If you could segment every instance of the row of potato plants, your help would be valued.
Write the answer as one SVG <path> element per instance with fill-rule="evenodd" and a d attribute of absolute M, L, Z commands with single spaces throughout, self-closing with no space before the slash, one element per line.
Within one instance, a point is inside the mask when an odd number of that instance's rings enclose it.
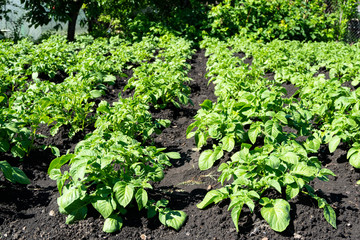
<path fill-rule="evenodd" d="M 117 76 L 123 76 L 123 69 L 127 62 L 140 62 L 151 58 L 155 49 L 156 39 L 144 38 L 141 42 L 132 44 L 119 38 L 103 39 L 94 39 L 90 37 L 81 37 L 77 42 L 68 43 L 64 37 L 54 36 L 38 45 L 26 40 L 21 41 L 17 44 L 6 42 L 1 42 L 0 55 L 1 60 L 0 73 L 2 77 L 0 97 L 1 110 L 0 123 L 0 152 L 11 152 L 14 157 L 21 159 L 32 150 L 35 138 L 47 137 L 36 132 L 42 123 L 51 127 L 50 133 L 52 136 L 56 135 L 60 127 L 64 125 L 70 127 L 69 138 L 73 137 L 75 133 L 82 130 L 86 126 L 94 123 L 95 118 L 89 116 L 95 106 L 95 99 L 105 94 L 108 85 L 114 84 Z M 19 169 L 11 167 L 4 159 L 1 166 L 4 176 L 12 182 L 29 183 L 29 181 Z M 65 73 L 60 82 L 53 81 L 59 71 Z M 58 149 L 53 146 L 42 146 L 52 148 L 54 154 L 59 155 Z"/>
<path fill-rule="evenodd" d="M 323 209 L 325 219 L 336 229 L 336 213 L 324 198 L 318 197 L 310 182 L 316 178 L 328 182 L 328 176 L 336 176 L 331 170 L 324 168 L 316 155 L 322 143 L 329 143 L 330 152 L 335 150 L 338 144 L 338 139 L 334 135 L 323 131 L 322 126 L 318 129 L 314 126 L 314 122 L 319 123 L 323 116 L 319 116 L 317 111 L 309 106 L 309 100 L 302 96 L 310 92 L 290 77 L 292 83 L 299 87 L 300 102 L 295 95 L 286 98 L 287 91 L 281 84 L 287 81 L 275 75 L 275 80 L 266 79 L 265 73 L 289 66 L 295 67 L 288 62 L 296 62 L 299 67 L 307 64 L 307 59 L 303 62 L 286 55 L 292 51 L 284 46 L 300 44 L 296 42 L 275 41 L 268 44 L 263 44 L 240 38 L 234 38 L 226 42 L 213 38 L 207 38 L 202 41 L 201 46 L 206 49 L 208 76 L 215 85 L 215 94 L 218 98 L 216 103 L 205 99 L 193 122 L 188 128 L 186 133 L 188 138 L 194 137 L 199 150 L 208 144 L 208 140 L 212 139 L 214 143 L 211 149 L 203 150 L 199 158 L 199 169 L 204 170 L 211 168 L 217 160 L 223 158 L 225 152 L 229 152 L 231 156 L 226 162 L 222 162 L 218 168 L 220 175 L 218 181 L 222 184 L 221 188 L 209 191 L 201 202 L 197 206 L 202 209 L 213 203 L 217 203 L 225 199 L 230 199 L 231 216 L 237 230 L 239 230 L 238 221 L 244 204 L 253 212 L 258 203 L 261 207 L 260 213 L 273 230 L 281 232 L 287 228 L 290 222 L 290 206 L 289 201 L 301 193 L 306 194 L 317 200 L 319 208 Z M 324 76 L 314 77 L 312 72 L 310 77 L 306 78 L 307 82 L 303 82 L 304 86 L 315 85 Z M 281 196 L 272 198 L 267 194 L 272 190 L 277 191 Z M 251 66 L 243 61 L 248 57 L 254 57 Z M 239 52 L 245 53 L 242 59 L 233 54 Z M 312 87 L 312 99 L 318 99 L 316 93 Z M 318 49 L 316 43 L 308 48 Z M 306 53 L 302 53 L 301 57 L 307 57 Z M 331 99 L 328 95 L 323 101 Z M 324 43 L 324 52 L 327 50 Z M 310 67 L 315 66 L 310 63 Z"/>
<path fill-rule="evenodd" d="M 111 233 L 120 230 L 123 224 L 122 215 L 126 214 L 128 207 L 137 207 L 139 211 L 145 209 L 149 218 L 158 215 L 159 221 L 164 225 L 179 230 L 188 216 L 182 211 L 167 208 L 168 201 L 163 199 L 155 201 L 149 192 L 152 187 L 151 183 L 158 182 L 164 178 L 164 168 L 171 165 L 169 158 L 179 159 L 180 155 L 175 152 L 164 152 L 166 148 L 158 148 L 154 146 L 152 139 L 153 133 L 161 133 L 161 129 L 170 125 L 170 121 L 165 119 L 154 119 L 149 111 L 150 106 L 157 108 L 162 108 L 170 104 L 177 106 L 189 103 L 189 89 L 185 85 L 189 80 L 186 75 L 190 65 L 185 62 L 192 54 L 191 45 L 189 41 L 169 35 L 165 35 L 157 39 L 154 45 L 158 54 L 151 58 L 144 57 L 142 61 L 138 61 L 138 66 L 133 69 L 134 73 L 125 88 L 133 89 L 133 96 L 122 99 L 119 93 L 119 100 L 111 105 L 104 100 L 99 103 L 96 114 L 95 130 L 82 141 L 78 143 L 73 153 L 63 155 L 53 160 L 50 165 L 48 171 L 51 179 L 56 180 L 60 195 L 58 202 L 60 212 L 67 215 L 66 222 L 71 223 L 85 218 L 90 205 L 98 211 L 105 219 L 103 231 Z M 68 163 L 69 171 L 62 171 L 61 167 Z"/>
<path fill-rule="evenodd" d="M 328 144 L 330 152 L 334 152 L 341 142 L 346 143 L 351 146 L 347 154 L 350 164 L 356 168 L 360 168 L 360 117 L 359 113 L 360 101 L 360 90 L 358 87 L 360 83 L 360 47 L 359 43 L 350 46 L 341 42 L 317 43 L 303 43 L 295 41 L 287 41 L 285 42 L 277 41 L 267 44 L 257 43 L 238 38 L 234 38 L 229 41 L 229 45 L 233 46 L 233 52 L 243 52 L 254 58 L 253 64 L 257 66 L 266 72 L 271 72 L 275 73 L 275 82 L 279 84 L 289 82 L 299 88 L 295 94 L 301 99 L 299 103 L 305 108 L 313 114 L 313 124 L 318 126 L 315 130 L 322 138 L 321 144 Z M 329 75 L 319 74 L 320 70 L 321 70 Z"/>

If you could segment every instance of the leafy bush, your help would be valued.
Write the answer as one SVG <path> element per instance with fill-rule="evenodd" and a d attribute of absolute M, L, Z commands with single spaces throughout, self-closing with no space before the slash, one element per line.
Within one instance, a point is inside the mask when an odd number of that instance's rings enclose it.
<path fill-rule="evenodd" d="M 356 10 L 356 0 L 345 1 L 342 3 L 318 0 L 312 1 L 295 0 L 291 1 L 287 0 L 275 0 L 271 1 L 265 0 L 226 0 L 214 6 L 208 15 L 209 21 L 210 34 L 222 37 L 239 33 L 252 35 L 254 38 L 269 41 L 275 39 L 314 40 L 318 41 L 342 39 L 345 35 L 348 20 L 350 19 Z"/>

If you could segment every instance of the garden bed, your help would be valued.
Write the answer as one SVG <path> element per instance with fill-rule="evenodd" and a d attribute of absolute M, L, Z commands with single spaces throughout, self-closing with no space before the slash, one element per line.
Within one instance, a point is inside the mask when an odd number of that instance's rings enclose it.
<path fill-rule="evenodd" d="M 239 232 L 237 232 L 228 211 L 229 201 L 223 201 L 215 205 L 211 205 L 203 210 L 197 209 L 196 204 L 200 203 L 208 191 L 219 187 L 217 167 L 230 158 L 227 154 L 209 170 L 199 171 L 198 160 L 200 153 L 197 149 L 193 138 L 186 139 L 186 130 L 196 114 L 200 104 L 206 99 L 216 101 L 213 85 L 204 78 L 206 71 L 206 58 L 202 49 L 192 56 L 189 77 L 193 80 L 190 84 L 192 92 L 190 96 L 195 106 L 183 106 L 179 109 L 169 106 L 162 110 L 151 109 L 152 117 L 172 120 L 171 126 L 154 138 L 156 147 L 166 147 L 168 151 L 175 151 L 181 153 L 181 159 L 171 160 L 173 166 L 166 170 L 165 178 L 159 183 L 155 184 L 153 190 L 149 191 L 149 195 L 155 199 L 164 198 L 170 200 L 170 208 L 186 212 L 188 216 L 184 226 L 178 231 L 165 227 L 156 219 L 146 219 L 146 211 L 138 212 L 136 206 L 129 208 L 128 212 L 124 217 L 124 225 L 120 232 L 110 234 L 102 232 L 103 219 L 96 211 L 90 209 L 86 219 L 71 225 L 65 225 L 65 216 L 60 214 L 58 210 L 57 199 L 59 195 L 55 182 L 48 177 L 47 172 L 48 165 L 53 158 L 49 149 L 33 151 L 21 164 L 16 160 L 12 161 L 10 156 L 3 154 L 13 166 L 19 166 L 31 180 L 31 184 L 27 186 L 12 184 L 1 179 L 0 188 L 0 229 L 1 239 L 156 239 L 276 239 L 356 239 L 360 234 L 360 221 L 358 217 L 360 204 L 359 193 L 359 188 L 356 182 L 360 177 L 360 172 L 352 167 L 346 158 L 346 154 L 349 146 L 342 144 L 333 153 L 329 153 L 327 146 L 323 145 L 317 155 L 323 166 L 333 171 L 337 176 L 331 177 L 329 182 L 314 181 L 311 183 L 319 196 L 324 198 L 335 210 L 337 217 L 337 229 L 333 228 L 325 219 L 323 215 L 323 210 L 319 209 L 316 202 L 308 196 L 301 194 L 290 201 L 291 209 L 291 219 L 289 227 L 282 233 L 274 232 L 261 216 L 259 205 L 255 209 L 255 215 L 244 207 L 239 220 Z M 67 149 L 73 150 L 78 141 L 82 140 L 91 129 L 85 129 L 70 140 L 67 136 L 67 130 L 63 128 L 55 137 L 47 139 L 47 144 L 58 146 L 62 155 Z M 265 193 L 270 196 L 278 194 L 271 191 Z M 114 84 L 121 88 L 125 84 Z M 293 86 L 289 84 L 289 92 Z M 119 77 L 118 81 L 125 81 Z M 117 88 L 111 90 L 117 92 Z"/>

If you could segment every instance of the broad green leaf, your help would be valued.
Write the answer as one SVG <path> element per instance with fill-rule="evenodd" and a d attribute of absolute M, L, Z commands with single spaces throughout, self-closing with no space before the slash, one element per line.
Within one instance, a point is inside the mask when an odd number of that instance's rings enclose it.
<path fill-rule="evenodd" d="M 322 168 L 319 173 L 320 178 L 322 176 L 330 175 L 332 176 L 336 176 L 331 170 L 324 168 Z"/>
<path fill-rule="evenodd" d="M 198 126 L 200 122 L 198 121 L 191 123 L 187 128 L 186 133 L 186 137 L 189 138 L 190 138 L 195 134 L 195 132 L 191 132 L 194 128 Z M 192 136 L 190 136 L 191 134 Z"/>
<path fill-rule="evenodd" d="M 75 181 L 79 180 L 77 179 L 83 180 L 85 175 L 87 166 L 87 162 L 82 159 L 80 159 L 76 161 L 71 165 L 70 172 L 70 174 Z"/>
<path fill-rule="evenodd" d="M 324 208 L 324 216 L 327 221 L 328 222 L 329 222 L 331 226 L 332 226 L 336 229 L 337 228 L 336 221 L 336 214 L 333 208 L 328 204 L 326 204 Z"/>
<path fill-rule="evenodd" d="M 181 159 L 181 157 L 179 153 L 177 152 L 167 152 L 169 153 L 165 153 L 169 158 L 174 159 Z"/>
<path fill-rule="evenodd" d="M 62 175 L 61 170 L 59 169 L 52 169 L 50 173 L 49 174 L 50 179 L 55 180 L 59 179 Z"/>
<path fill-rule="evenodd" d="M 179 92 L 175 95 L 177 95 L 178 99 L 181 104 L 186 105 L 188 104 L 189 100 L 188 96 L 181 92 Z"/>
<path fill-rule="evenodd" d="M 258 138 L 259 133 L 261 133 L 261 129 L 257 128 L 250 128 L 247 133 L 248 133 L 248 136 L 252 144 L 255 144 L 256 142 L 257 136 Z"/>
<path fill-rule="evenodd" d="M 126 207 L 131 201 L 133 197 L 134 193 L 134 186 L 130 184 L 126 184 L 125 182 L 118 181 L 114 186 L 113 191 L 114 189 L 116 199 L 121 206 Z"/>
<path fill-rule="evenodd" d="M 109 198 L 107 199 L 99 199 L 94 202 L 92 202 L 93 207 L 106 219 L 107 218 L 112 214 L 114 209 L 113 208 Z"/>
<path fill-rule="evenodd" d="M 112 75 L 106 75 L 103 80 L 104 83 L 107 83 L 114 84 L 116 80 L 116 77 Z"/>
<path fill-rule="evenodd" d="M 222 144 L 222 149 L 228 152 L 230 152 L 234 149 L 235 143 L 234 137 L 232 136 L 225 136 L 222 140 L 223 146 Z"/>
<path fill-rule="evenodd" d="M 161 181 L 164 177 L 164 173 L 162 168 L 158 167 L 157 169 L 156 167 L 152 180 L 157 182 Z"/>
<path fill-rule="evenodd" d="M 335 151 L 339 144 L 341 140 L 339 136 L 336 135 L 330 140 L 329 145 L 329 149 L 330 153 L 333 153 Z"/>
<path fill-rule="evenodd" d="M 360 168 L 360 150 L 353 148 L 351 149 L 350 149 L 347 155 L 348 160 L 349 158 L 349 162 L 353 167 L 357 168 Z"/>
<path fill-rule="evenodd" d="M 272 120 L 268 120 L 265 124 L 265 133 L 269 136 L 273 137 L 271 138 L 276 138 L 281 132 L 280 128 L 281 128 L 279 124 L 278 123 L 278 122 Z"/>
<path fill-rule="evenodd" d="M 56 158 L 51 162 L 49 167 L 48 170 L 48 174 L 50 174 L 51 170 L 54 169 L 60 169 L 61 167 L 62 166 L 70 160 L 74 158 L 76 156 L 73 154 L 66 154 L 68 155 L 64 155 L 60 157 Z"/>
<path fill-rule="evenodd" d="M 271 179 L 267 181 L 268 184 L 274 188 L 280 193 L 282 193 L 281 189 L 281 185 L 280 184 L 277 180 Z"/>
<path fill-rule="evenodd" d="M 282 122 L 284 124 L 288 124 L 288 122 L 286 118 L 286 113 L 282 111 L 281 111 L 277 113 L 276 112 L 275 118 Z"/>
<path fill-rule="evenodd" d="M 57 199 L 58 205 L 62 208 L 68 213 L 71 214 L 71 212 L 73 212 L 81 208 L 84 204 L 85 203 L 81 200 L 82 194 L 80 189 L 75 188 L 67 191 L 61 196 Z"/>
<path fill-rule="evenodd" d="M 218 202 L 219 198 L 222 198 L 222 193 L 217 190 L 210 190 L 205 196 L 201 203 L 197 204 L 197 207 L 201 209 L 203 209 L 209 205 L 213 203 L 214 203 Z"/>
<path fill-rule="evenodd" d="M 315 167 L 306 165 L 306 163 L 302 162 L 301 162 L 297 164 L 291 172 L 292 175 L 299 175 L 307 177 L 312 177 L 316 176 L 317 172 L 317 169 Z"/>
<path fill-rule="evenodd" d="M 205 100 L 204 101 L 202 104 L 199 105 L 204 109 L 209 110 L 213 109 L 212 108 L 213 104 L 211 100 L 207 99 Z"/>
<path fill-rule="evenodd" d="M 121 229 L 123 225 L 123 221 L 121 217 L 116 215 L 112 215 L 104 221 L 103 231 L 109 233 L 113 233 L 120 230 Z"/>
<path fill-rule="evenodd" d="M 71 224 L 75 222 L 76 221 L 85 219 L 87 214 L 87 210 L 88 210 L 86 206 L 84 206 L 72 212 L 67 216 L 66 220 L 66 224 Z"/>
<path fill-rule="evenodd" d="M 101 101 L 98 106 L 97 111 L 97 112 L 101 113 L 101 112 L 105 113 L 109 113 L 111 112 L 110 109 L 109 103 L 106 101 Z"/>
<path fill-rule="evenodd" d="M 266 220 L 272 229 L 276 231 L 281 232 L 285 230 L 289 224 L 290 220 L 290 204 L 286 201 L 282 199 L 274 199 L 276 200 L 271 200 L 271 202 L 262 207 L 261 212 L 262 217 Z"/>
<path fill-rule="evenodd" d="M 14 182 L 22 184 L 30 184 L 30 181 L 23 171 L 16 167 L 13 167 L 12 178 Z"/>
<path fill-rule="evenodd" d="M 206 170 L 210 168 L 211 168 L 214 163 L 212 160 L 211 155 L 212 157 L 213 151 L 211 150 L 206 150 L 202 152 L 199 158 L 199 166 L 200 170 Z"/>
<path fill-rule="evenodd" d="M 144 207 L 147 205 L 148 201 L 148 196 L 147 192 L 143 188 L 139 188 L 135 195 L 136 203 L 137 201 L 139 211 Z"/>
<path fill-rule="evenodd" d="M 20 158 L 24 157 L 25 153 L 25 151 L 21 148 L 18 146 L 16 145 L 11 148 L 11 152 L 14 157 L 20 157 Z"/>
<path fill-rule="evenodd" d="M 8 141 L 4 139 L 2 140 L 0 140 L 0 150 L 1 152 L 5 152 L 9 151 L 10 147 L 10 145 Z"/>
<path fill-rule="evenodd" d="M 315 138 L 311 140 L 307 139 L 305 143 L 304 142 L 304 147 L 309 151 L 313 153 L 317 153 L 317 152 L 319 149 L 321 144 L 320 140 L 319 140 Z"/>
<path fill-rule="evenodd" d="M 12 166 L 7 162 L 5 161 L 0 161 L 0 166 L 1 170 L 3 173 L 5 178 L 7 179 L 11 182 L 13 182 L 12 176 L 13 172 Z"/>
<path fill-rule="evenodd" d="M 90 94 L 92 98 L 98 98 L 102 96 L 103 95 L 103 91 L 101 90 L 93 90 L 89 92 L 91 93 Z"/>
<path fill-rule="evenodd" d="M 206 144 L 206 139 L 203 133 L 201 132 L 199 132 L 195 134 L 195 141 L 198 148 L 200 148 Z"/>
<path fill-rule="evenodd" d="M 53 146 L 50 146 L 52 154 L 53 154 L 57 157 L 60 157 L 60 151 L 57 147 Z"/>
<path fill-rule="evenodd" d="M 221 147 L 219 146 L 217 146 L 214 150 L 214 151 L 211 157 L 213 158 L 213 162 L 215 162 L 215 161 L 220 159 L 223 155 L 223 151 Z"/>
<path fill-rule="evenodd" d="M 272 155 L 270 157 L 266 159 L 266 165 L 267 165 L 273 169 L 278 169 L 280 165 L 280 160 L 279 158 Z"/>
<path fill-rule="evenodd" d="M 178 231 L 181 228 L 185 221 L 187 217 L 186 213 L 182 211 L 166 209 L 164 212 L 159 212 L 159 218 L 160 222 L 166 226 L 171 227 Z"/>
<path fill-rule="evenodd" d="M 287 153 L 282 156 L 281 155 L 281 159 L 287 162 L 287 163 L 294 164 L 294 165 L 298 163 L 299 159 L 299 156 L 296 154 L 292 152 L 285 152 Z"/>
<path fill-rule="evenodd" d="M 286 196 L 287 200 L 289 200 L 295 197 L 299 194 L 300 190 L 297 184 L 295 183 L 293 183 L 286 186 Z"/>
<path fill-rule="evenodd" d="M 148 218 L 152 218 L 157 215 L 155 214 L 157 213 L 155 207 L 154 206 L 150 206 L 149 208 L 148 206 L 147 217 Z"/>
<path fill-rule="evenodd" d="M 231 215 L 231 216 L 234 224 L 238 233 L 239 230 L 238 221 L 240 216 L 243 205 L 241 204 L 236 205 L 232 210 Z"/>

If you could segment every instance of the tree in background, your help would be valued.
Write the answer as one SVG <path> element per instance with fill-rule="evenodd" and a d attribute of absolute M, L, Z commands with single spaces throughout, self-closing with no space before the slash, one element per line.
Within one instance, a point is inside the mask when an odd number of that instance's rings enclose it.
<path fill-rule="evenodd" d="M 91 10 L 93 6 L 97 6 L 97 0 L 21 0 L 21 2 L 27 11 L 26 18 L 32 25 L 36 27 L 48 24 L 52 19 L 61 22 L 68 23 L 67 38 L 69 41 L 73 41 L 75 37 L 76 22 L 81 8 L 82 8 L 83 4 L 86 4 L 91 7 L 87 9 Z"/>

